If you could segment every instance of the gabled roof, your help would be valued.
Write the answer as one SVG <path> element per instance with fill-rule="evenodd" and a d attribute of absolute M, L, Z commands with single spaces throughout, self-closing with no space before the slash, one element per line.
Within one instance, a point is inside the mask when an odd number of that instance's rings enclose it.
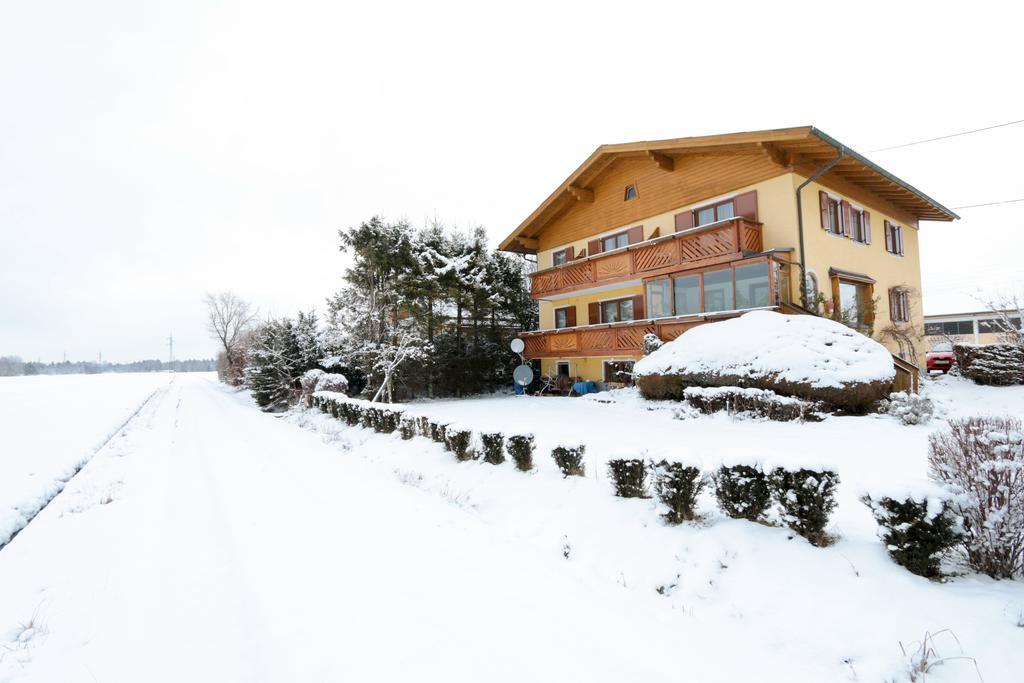
<path fill-rule="evenodd" d="M 779 165 L 808 176 L 835 158 L 841 150 L 844 158 L 823 176 L 825 183 L 829 177 L 836 177 L 874 193 L 916 219 L 940 221 L 952 221 L 959 216 L 915 188 L 813 126 L 616 144 L 601 145 L 521 224 L 499 246 L 503 251 L 536 252 L 535 238 L 552 218 L 583 194 L 588 194 L 599 177 L 618 158 L 647 158 L 671 170 L 675 158 L 687 154 L 725 152 L 745 152 L 766 154 Z"/>

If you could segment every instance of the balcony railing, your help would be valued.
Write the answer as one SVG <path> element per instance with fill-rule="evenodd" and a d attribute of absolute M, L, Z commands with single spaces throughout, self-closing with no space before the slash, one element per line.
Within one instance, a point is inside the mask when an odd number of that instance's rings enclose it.
<path fill-rule="evenodd" d="M 576 291 L 598 285 L 606 285 L 678 271 L 690 267 L 698 267 L 731 261 L 763 250 L 761 223 L 738 217 L 672 234 L 535 272 L 531 276 L 531 292 L 534 299 Z"/>
<path fill-rule="evenodd" d="M 525 345 L 523 354 L 527 359 L 544 358 L 636 356 L 641 354 L 644 336 L 649 333 L 655 334 L 663 341 L 673 340 L 688 329 L 704 323 L 740 316 L 747 311 L 722 311 L 724 312 L 577 327 L 566 329 L 539 331 L 519 334 Z M 773 306 L 760 310 L 772 310 L 777 308 Z"/>

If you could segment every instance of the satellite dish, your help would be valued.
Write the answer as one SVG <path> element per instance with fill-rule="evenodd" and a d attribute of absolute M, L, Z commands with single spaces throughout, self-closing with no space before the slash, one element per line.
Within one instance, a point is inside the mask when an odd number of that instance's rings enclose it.
<path fill-rule="evenodd" d="M 525 349 L 525 345 L 522 339 L 518 338 L 514 338 L 510 343 L 510 347 L 513 352 L 519 354 Z"/>
<path fill-rule="evenodd" d="M 514 381 L 521 386 L 525 387 L 533 381 L 534 375 L 533 370 L 527 365 L 520 365 L 513 370 L 513 377 Z"/>

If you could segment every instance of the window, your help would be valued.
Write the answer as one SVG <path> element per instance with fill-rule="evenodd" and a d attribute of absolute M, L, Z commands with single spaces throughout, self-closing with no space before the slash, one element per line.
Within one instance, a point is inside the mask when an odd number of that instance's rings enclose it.
<path fill-rule="evenodd" d="M 624 201 L 632 200 L 637 198 L 638 196 L 637 190 L 635 184 L 627 185 L 624 192 Z"/>
<path fill-rule="evenodd" d="M 652 318 L 667 317 L 672 316 L 672 285 L 671 280 L 667 279 L 655 280 L 646 284 L 646 297 L 647 315 Z"/>
<path fill-rule="evenodd" d="M 604 364 L 604 382 L 611 383 L 632 384 L 633 376 L 632 377 L 634 361 L 606 361 Z"/>
<path fill-rule="evenodd" d="M 953 336 L 974 335 L 974 324 L 972 320 L 961 320 L 959 321 L 953 321 L 931 322 L 926 324 L 925 329 L 925 334 L 929 336 Z"/>
<path fill-rule="evenodd" d="M 696 218 L 696 226 L 704 225 L 727 219 L 734 217 L 734 204 L 732 199 L 720 203 L 695 209 L 694 214 Z"/>
<path fill-rule="evenodd" d="M 842 214 L 840 200 L 827 194 L 826 192 L 820 190 L 819 195 L 822 228 L 834 235 L 843 235 Z"/>
<path fill-rule="evenodd" d="M 703 273 L 704 305 L 704 311 L 709 312 L 729 310 L 733 310 L 733 288 L 732 269 L 723 269 Z"/>
<path fill-rule="evenodd" d="M 865 210 L 849 206 L 850 227 L 846 232 L 855 242 L 866 244 L 870 244 L 870 227 L 868 214 Z"/>
<path fill-rule="evenodd" d="M 735 267 L 735 275 L 736 309 L 742 309 L 768 306 L 770 298 L 769 291 L 769 274 L 767 262 L 752 264 Z"/>
<path fill-rule="evenodd" d="M 675 315 L 688 315 L 699 314 L 701 310 L 700 285 L 700 275 L 691 275 L 675 278 L 673 282 L 674 292 Z"/>
<path fill-rule="evenodd" d="M 634 319 L 633 299 L 630 298 L 615 300 L 601 302 L 601 323 L 607 323 L 630 321 Z"/>
<path fill-rule="evenodd" d="M 890 319 L 894 322 L 900 322 L 905 323 L 910 321 L 910 313 L 909 296 L 906 290 L 898 288 L 893 288 L 889 290 L 889 297 Z"/>
<path fill-rule="evenodd" d="M 807 272 L 806 277 L 806 294 L 807 300 L 804 304 L 813 311 L 817 311 L 817 301 L 819 290 L 819 285 L 817 276 L 812 272 Z"/>
<path fill-rule="evenodd" d="M 601 239 L 601 253 L 628 246 L 630 243 L 628 230 L 616 234 L 605 237 Z"/>
<path fill-rule="evenodd" d="M 885 230 L 886 248 L 889 253 L 900 256 L 904 256 L 904 249 L 903 230 L 902 226 L 886 221 L 885 224 Z"/>
<path fill-rule="evenodd" d="M 568 262 L 569 259 L 568 250 L 564 249 L 559 251 L 554 252 L 552 256 L 553 266 L 563 265 Z"/>
<path fill-rule="evenodd" d="M 848 326 L 857 327 L 865 327 L 868 323 L 868 305 L 869 298 L 868 287 L 863 284 L 840 280 L 839 285 L 840 309 L 841 321 Z"/>
<path fill-rule="evenodd" d="M 558 308 L 554 310 L 555 322 L 555 328 L 558 329 L 576 326 L 575 306 L 570 306 L 568 307 Z"/>
<path fill-rule="evenodd" d="M 1017 317 L 1009 317 L 1005 318 L 994 318 L 979 320 L 979 333 L 1003 333 L 1006 329 L 1007 325 L 1011 326 L 1016 329 L 1020 329 L 1021 325 L 1021 319 Z"/>

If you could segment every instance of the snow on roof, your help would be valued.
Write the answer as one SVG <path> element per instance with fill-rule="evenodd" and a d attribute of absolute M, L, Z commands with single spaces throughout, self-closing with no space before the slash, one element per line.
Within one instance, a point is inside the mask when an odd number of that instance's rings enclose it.
<path fill-rule="evenodd" d="M 636 363 L 633 371 L 639 376 L 655 374 L 700 373 L 732 374 L 750 377 L 777 375 L 780 380 L 804 383 L 817 387 L 838 387 L 854 382 L 890 381 L 895 373 L 891 353 L 879 343 L 833 320 L 809 315 L 786 315 L 768 311 L 752 311 L 738 318 L 707 324 L 692 328 Z"/>

